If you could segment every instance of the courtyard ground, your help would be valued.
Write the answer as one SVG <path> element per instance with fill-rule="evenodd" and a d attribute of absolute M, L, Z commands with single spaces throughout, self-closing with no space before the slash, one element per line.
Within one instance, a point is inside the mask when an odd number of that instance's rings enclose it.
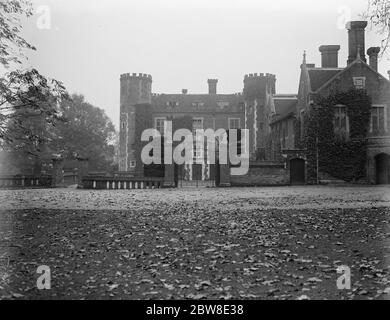
<path fill-rule="evenodd" d="M 313 187 L 207 189 L 94 191 L 66 189 L 30 190 L 0 190 L 0 298 L 5 299 L 213 299 L 297 299 L 303 297 L 313 299 L 388 299 L 390 295 L 390 187 Z M 40 291 L 36 288 L 37 269 L 41 264 L 51 268 L 51 289 Z M 336 285 L 338 277 L 337 268 L 343 265 L 352 269 L 351 290 L 339 290 Z"/>

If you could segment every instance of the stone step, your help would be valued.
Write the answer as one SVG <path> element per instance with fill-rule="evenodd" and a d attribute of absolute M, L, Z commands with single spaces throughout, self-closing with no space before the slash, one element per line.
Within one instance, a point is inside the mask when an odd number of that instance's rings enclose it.
<path fill-rule="evenodd" d="M 347 182 L 343 180 L 335 179 L 329 179 L 327 180 L 321 180 L 318 182 L 322 185 L 336 185 L 347 184 Z"/>

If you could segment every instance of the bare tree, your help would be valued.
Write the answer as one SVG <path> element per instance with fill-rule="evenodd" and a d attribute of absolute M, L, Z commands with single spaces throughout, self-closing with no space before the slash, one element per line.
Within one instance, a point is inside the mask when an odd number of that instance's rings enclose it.
<path fill-rule="evenodd" d="M 390 0 L 368 0 L 368 7 L 366 11 L 362 16 L 370 22 L 372 27 L 383 37 L 381 43 L 382 50 L 381 56 L 385 53 L 389 47 L 390 43 Z"/>

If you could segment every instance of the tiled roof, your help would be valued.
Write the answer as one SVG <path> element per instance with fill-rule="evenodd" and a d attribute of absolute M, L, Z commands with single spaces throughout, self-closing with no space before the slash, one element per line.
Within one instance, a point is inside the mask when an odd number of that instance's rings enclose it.
<path fill-rule="evenodd" d="M 152 106 L 155 111 L 166 112 L 240 112 L 244 112 L 244 104 L 243 106 L 244 99 L 241 94 L 215 94 L 217 95 L 209 94 L 162 94 L 156 95 L 155 93 L 152 97 Z"/>
<path fill-rule="evenodd" d="M 295 113 L 297 104 L 298 101 L 296 96 L 274 96 L 273 99 L 275 107 L 276 114 L 272 121 L 272 125 L 273 124 L 280 121 L 285 119 Z"/>
<path fill-rule="evenodd" d="M 308 70 L 310 81 L 311 86 L 311 90 L 314 92 L 316 91 L 323 85 L 339 73 L 343 71 L 343 69 L 341 68 L 309 68 Z"/>

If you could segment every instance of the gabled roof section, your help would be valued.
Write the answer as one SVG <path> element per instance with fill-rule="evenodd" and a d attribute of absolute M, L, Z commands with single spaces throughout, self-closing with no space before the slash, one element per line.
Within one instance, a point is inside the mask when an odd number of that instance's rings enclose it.
<path fill-rule="evenodd" d="M 311 89 L 312 92 L 315 92 L 331 79 L 338 75 L 339 74 L 345 69 L 342 68 L 308 68 L 308 74 L 310 79 Z"/>
<path fill-rule="evenodd" d="M 172 94 L 153 94 L 152 101 L 153 108 L 164 112 L 179 112 L 202 111 L 200 110 L 209 111 L 213 111 L 220 112 L 224 110 L 227 111 L 233 111 L 244 110 L 244 106 L 242 104 L 244 100 L 243 96 L 240 94 Z M 169 105 L 172 103 L 177 103 L 177 105 L 172 107 Z"/>
<path fill-rule="evenodd" d="M 273 98 L 276 113 L 271 123 L 272 124 L 276 123 L 285 119 L 291 116 L 295 115 L 298 100 L 296 95 L 274 95 Z"/>
<path fill-rule="evenodd" d="M 377 71 L 375 70 L 368 64 L 361 59 L 360 55 L 358 55 L 358 56 L 355 60 L 355 61 L 350 64 L 340 72 L 337 73 L 327 81 L 320 86 L 320 87 L 315 90 L 311 90 L 315 93 L 317 93 L 324 89 L 338 77 L 355 66 L 357 64 L 362 64 L 368 69 L 374 73 L 381 78 L 385 80 L 390 83 L 390 81 L 385 77 Z"/>

